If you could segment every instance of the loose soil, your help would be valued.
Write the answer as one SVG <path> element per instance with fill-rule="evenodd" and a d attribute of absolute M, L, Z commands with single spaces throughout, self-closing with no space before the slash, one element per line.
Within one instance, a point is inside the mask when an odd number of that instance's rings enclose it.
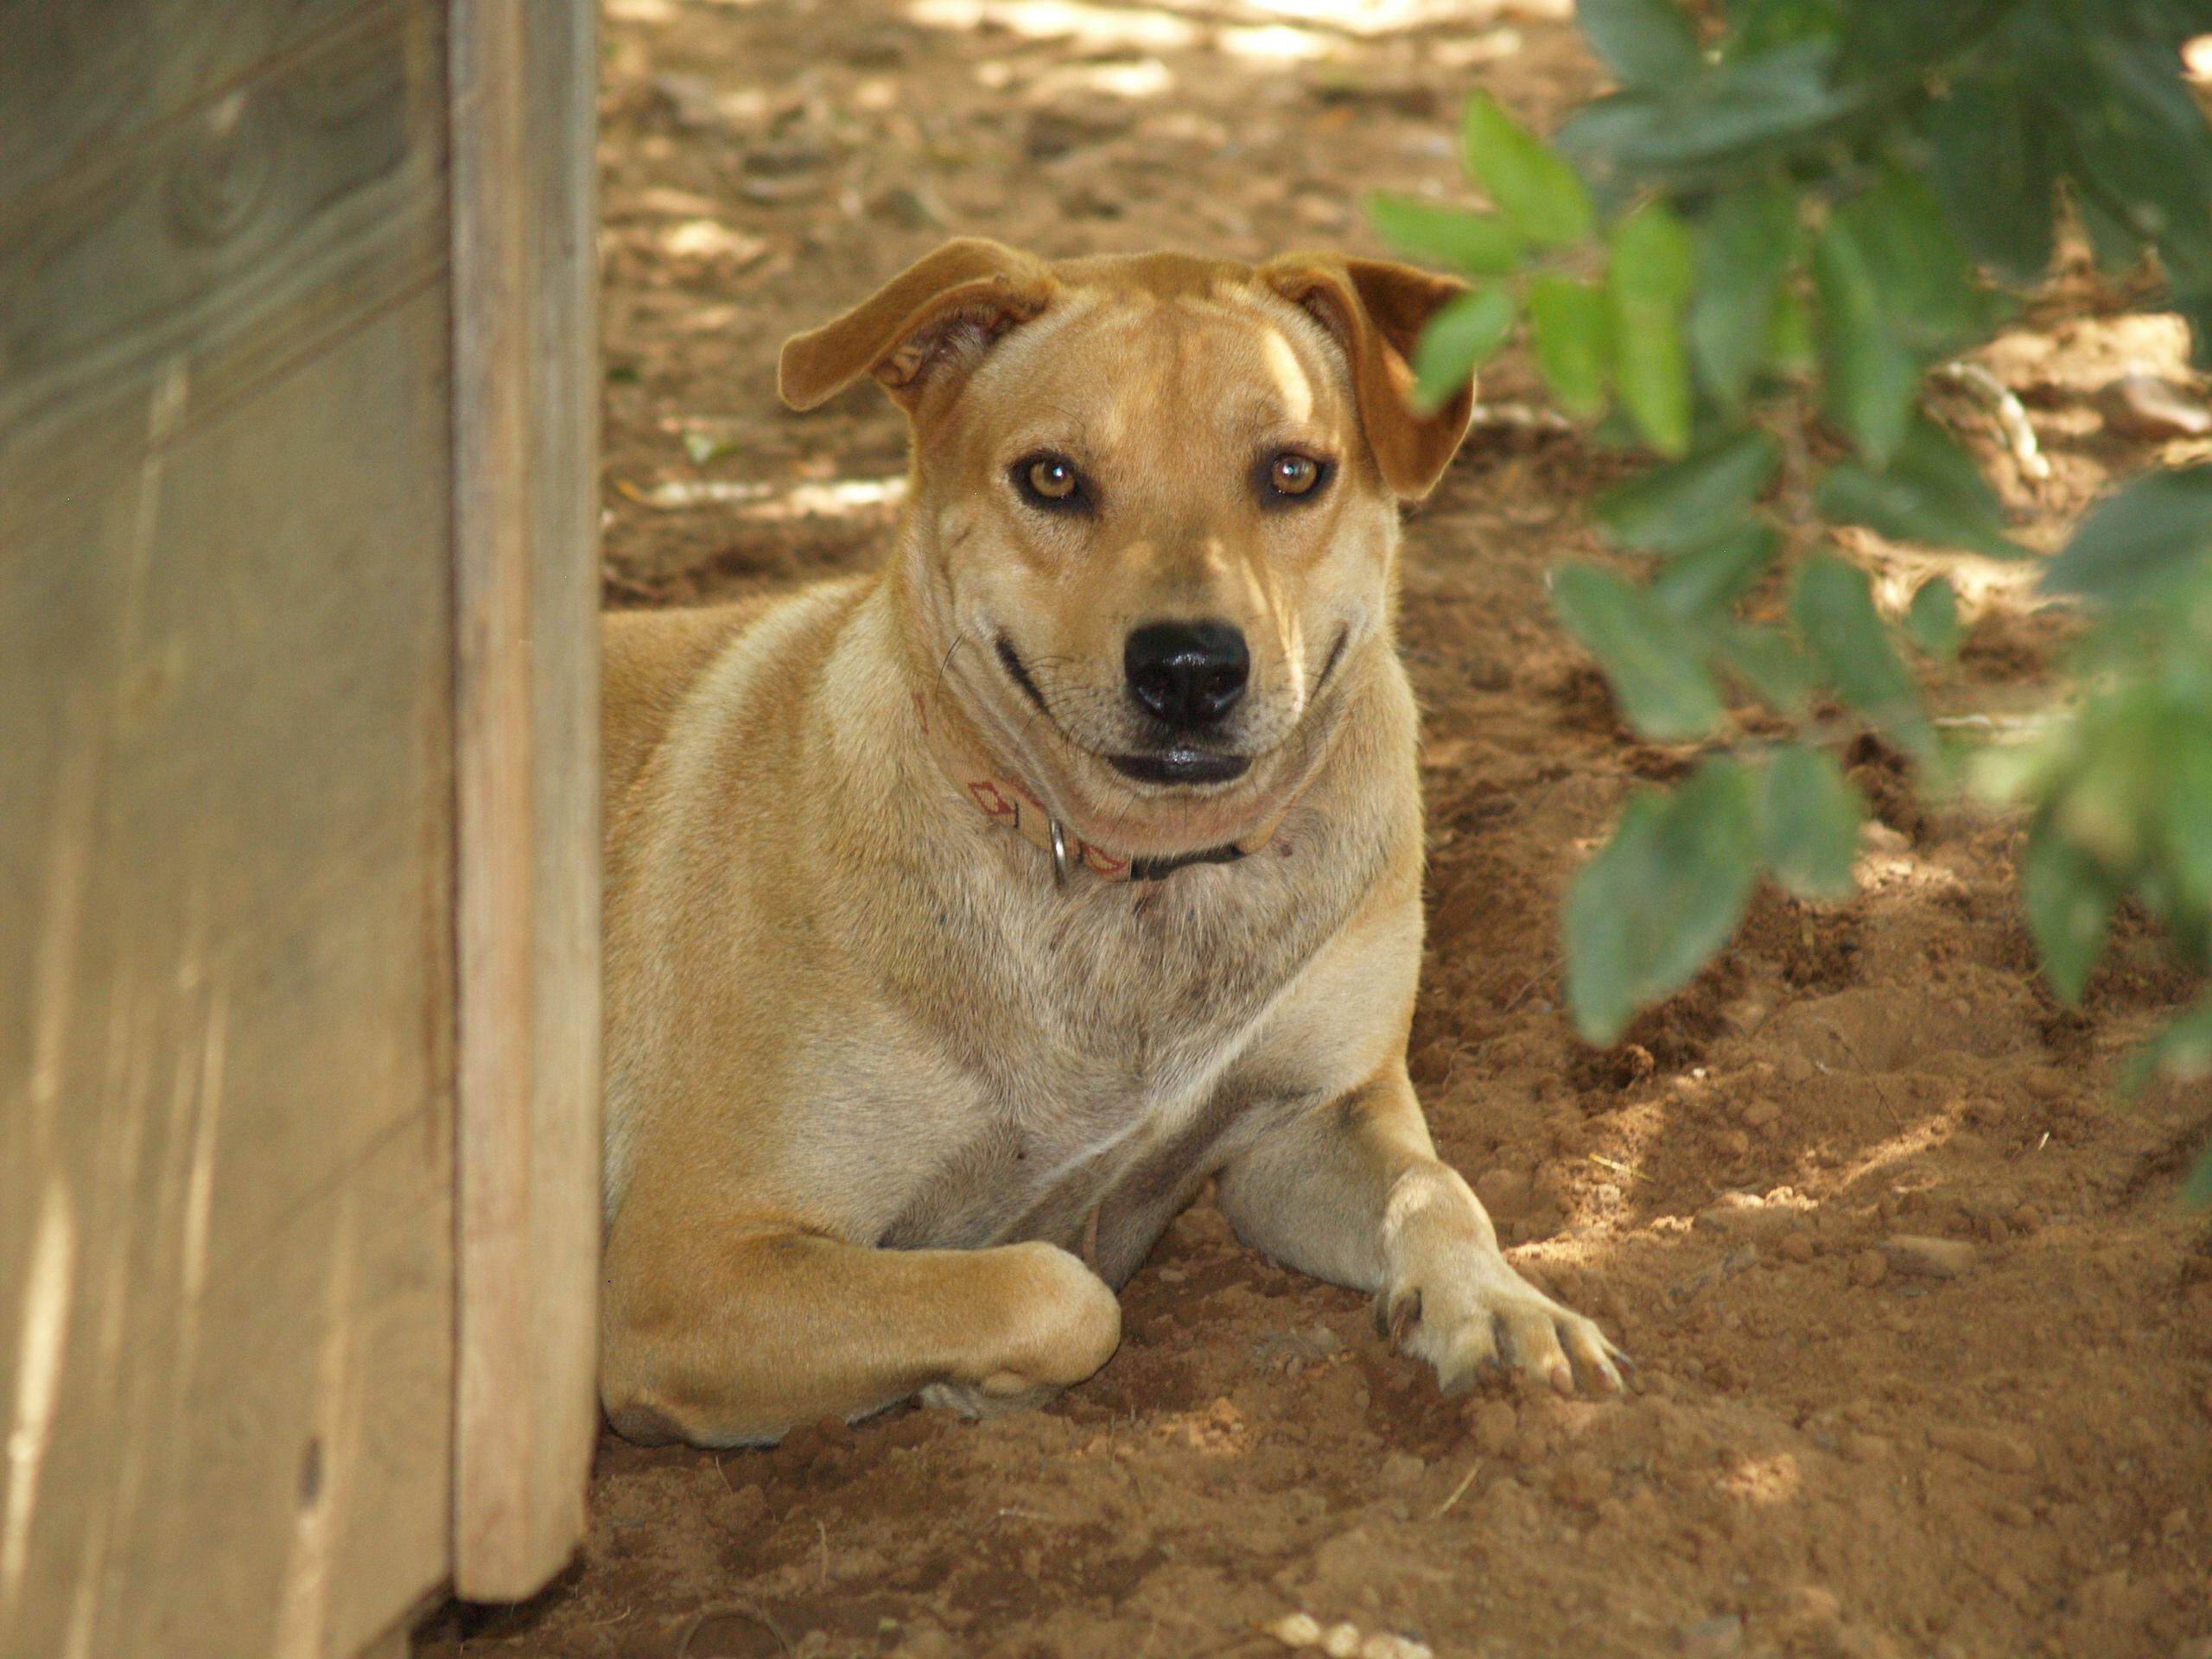
<path fill-rule="evenodd" d="M 1499 1380 L 1452 1402 L 1376 1337 L 1362 1299 L 1255 1259 L 1204 1199 L 1178 1222 L 1125 1294 L 1127 1339 L 1103 1372 L 1046 1409 L 974 1426 L 918 1409 L 796 1432 L 780 1449 L 717 1454 L 601 1441 L 582 1561 L 526 1606 L 442 1611 L 416 1637 L 419 1659 L 506 1653 L 624 1659 L 1261 1656 L 1282 1650 L 1258 1628 L 1294 1611 L 1423 1639 L 1440 1655 L 2212 1656 L 2212 1229 L 2176 1208 L 2178 1176 L 2212 1135 L 2209 1094 L 2165 1086 L 2125 1103 L 2112 1085 L 2125 1054 L 2188 988 L 2132 925 L 2081 1014 L 2056 1007 L 2037 982 L 2013 881 L 2019 825 L 1977 808 L 1917 805 L 1894 755 L 1862 741 L 1854 773 L 1878 806 L 1853 901 L 1816 907 L 1765 892 L 1726 960 L 1605 1053 L 1579 1045 L 1561 1011 L 1556 918 L 1563 887 L 1638 781 L 1679 776 L 1690 756 L 1635 742 L 1547 608 L 1546 569 L 1599 550 L 1582 508 L 1621 464 L 1577 436 L 1512 425 L 1488 423 L 1407 530 L 1403 648 L 1426 708 L 1431 927 L 1411 1064 L 1442 1151 L 1475 1179 L 1527 1273 L 1608 1325 L 1641 1367 L 1627 1401 L 1562 1400 Z M 613 1 L 605 58 L 606 578 L 610 604 L 691 603 L 869 566 L 886 541 L 904 459 L 901 420 L 870 388 L 801 418 L 775 403 L 776 347 L 954 232 L 982 232 L 1055 255 L 1167 245 L 1254 258 L 1300 245 L 1376 251 L 1356 210 L 1370 187 L 1460 194 L 1451 117 L 1472 84 L 1545 124 L 1599 84 L 1568 21 L 1460 0 L 1272 5 L 1166 0 L 1149 9 L 1051 0 Z M 2130 369 L 2187 380 L 2177 323 L 2132 316 L 2077 269 L 1982 358 L 2029 405 L 2053 474 L 2025 480 L 1980 406 L 1944 392 L 1937 410 L 1986 461 L 2029 543 L 2048 550 L 2114 474 L 2212 450 L 2118 437 L 2098 416 L 2098 390 Z M 2063 620 L 2036 611 L 2026 574 L 1855 539 L 1893 601 L 1938 567 L 1958 578 L 1973 627 L 1960 664 L 1934 677 L 1937 706 L 1996 730 L 2062 696 Z M 1510 356 L 1484 378 L 1491 404 L 1539 401 L 1526 361 Z"/>

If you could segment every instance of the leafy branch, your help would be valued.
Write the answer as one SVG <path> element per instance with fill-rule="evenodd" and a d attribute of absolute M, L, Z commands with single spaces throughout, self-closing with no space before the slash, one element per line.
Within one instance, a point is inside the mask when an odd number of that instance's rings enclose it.
<path fill-rule="evenodd" d="M 2124 903 L 2148 912 L 2186 963 L 2212 969 L 2212 466 L 2149 476 L 2099 507 L 2042 576 L 2043 590 L 2090 613 L 2080 709 L 2029 747 L 1975 755 L 1928 716 L 1914 662 L 1948 659 L 1961 639 L 1956 592 L 1940 575 L 1922 584 L 1901 619 L 1883 616 L 1867 576 L 1829 541 L 1836 524 L 2004 561 L 2033 556 L 2008 536 L 2000 502 L 1971 457 L 1920 406 L 1927 374 L 1988 336 L 2050 268 L 2061 226 L 2076 224 L 2108 275 L 2151 265 L 2191 327 L 2199 362 L 2212 359 L 2212 133 L 2181 77 L 2180 43 L 2206 25 L 2199 0 L 1717 0 L 1695 21 L 1671 0 L 1581 0 L 1581 26 L 1620 88 L 1581 107 L 1548 144 L 1481 92 L 1466 106 L 1464 154 L 1492 210 L 1467 212 L 1399 195 L 1370 202 L 1379 232 L 1408 254 L 1458 268 L 1476 284 L 1435 320 L 1416 354 L 1416 397 L 1436 403 L 1521 334 L 1556 405 L 1603 442 L 1648 448 L 1659 461 L 1604 493 L 1594 512 L 1613 543 L 1647 563 L 1635 579 L 1585 563 L 1554 573 L 1553 596 L 1564 625 L 1596 657 L 1625 720 L 1647 740 L 1707 750 L 1681 788 L 1632 797 L 1610 842 L 1579 875 L 1564 910 L 1569 1005 L 1586 1039 L 1614 1041 L 1637 1009 L 1681 989 L 1733 935 L 1763 874 L 1810 899 L 1846 894 L 1866 805 L 1827 749 L 1837 734 L 1873 730 L 1910 757 L 1929 791 L 1971 782 L 2031 811 L 2021 882 L 2028 921 L 2055 995 L 2079 999 Z M 2137 1070 L 2212 1075 L 2212 996 L 2171 1023 Z M 1741 742 L 1732 711 L 1749 702 L 1796 734 L 1778 745 Z M 2212 1159 L 2191 1189 L 2212 1198 Z"/>

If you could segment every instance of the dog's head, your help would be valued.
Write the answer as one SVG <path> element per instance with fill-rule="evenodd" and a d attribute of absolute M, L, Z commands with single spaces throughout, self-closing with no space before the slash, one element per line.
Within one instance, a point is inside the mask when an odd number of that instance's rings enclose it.
<path fill-rule="evenodd" d="M 1465 433 L 1471 387 L 1430 413 L 1414 409 L 1409 359 L 1423 326 L 1459 285 L 1398 264 L 1323 256 L 1287 257 L 1257 267 L 1165 254 L 1046 262 L 986 240 L 950 242 L 847 315 L 785 346 L 780 381 L 787 402 L 809 409 L 871 373 L 910 414 L 915 444 L 902 571 L 920 651 L 943 668 L 937 682 L 1014 767 L 1035 778 L 1073 829 L 1103 847 L 1163 855 L 1222 844 L 1267 823 L 1315 765 L 1344 700 L 1333 695 L 1371 651 L 1389 649 L 1399 504 L 1431 488 Z"/>

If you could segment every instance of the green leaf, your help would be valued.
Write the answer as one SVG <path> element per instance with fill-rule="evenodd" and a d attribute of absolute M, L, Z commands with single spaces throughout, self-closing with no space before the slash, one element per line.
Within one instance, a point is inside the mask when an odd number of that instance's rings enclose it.
<path fill-rule="evenodd" d="M 1971 458 L 1932 423 L 1915 417 L 1887 469 L 1877 474 L 1850 461 L 1838 463 L 1821 478 L 1815 495 L 1819 511 L 1830 520 L 1866 525 L 1891 538 L 1971 550 L 1996 559 L 2024 558 L 2031 555 L 2004 533 L 2001 503 Z"/>
<path fill-rule="evenodd" d="M 1740 921 L 1756 880 L 1758 844 L 1755 785 L 1751 776 L 1732 760 L 1708 760 L 1675 796 L 1643 792 L 1630 799 L 1612 841 L 1576 876 L 1563 911 L 1567 996 L 1577 1028 L 1589 1042 L 1608 1043 L 1617 1039 L 1637 1009 L 1680 989 L 1727 942 Z"/>
<path fill-rule="evenodd" d="M 1760 431 L 1738 434 L 1674 464 L 1656 467 L 1602 493 L 1593 509 L 1615 539 L 1629 547 L 1661 553 L 1680 553 L 1733 531 L 1741 517 L 1771 480 L 1779 461 L 1774 441 Z"/>
<path fill-rule="evenodd" d="M 1732 0 L 1726 13 L 1731 32 L 1726 44 L 1732 52 L 1755 53 L 1808 38 L 1829 41 L 1840 35 L 1843 28 L 1842 0 Z"/>
<path fill-rule="evenodd" d="M 1754 375 L 1769 356 L 1778 294 L 1796 248 L 1796 203 L 1795 194 L 1779 182 L 1765 181 L 1723 193 L 1699 221 L 1696 235 L 1696 290 L 1688 317 L 1688 341 L 1701 378 L 1724 410 L 1739 409 Z"/>
<path fill-rule="evenodd" d="M 1655 179 L 1678 185 L 1711 182 L 1751 166 L 1760 167 L 1826 143 L 1833 126 L 1854 111 L 1869 94 L 1867 86 L 1831 85 L 1836 54 L 1833 39 L 1798 41 L 1731 60 L 1672 90 L 1635 88 L 1586 104 L 1560 131 L 1559 147 L 1605 188 L 1624 189 Z"/>
<path fill-rule="evenodd" d="M 1624 85 L 1673 89 L 1700 74 L 1705 67 L 1696 36 L 1687 18 L 1670 0 L 1580 0 L 1576 16 L 1595 54 Z"/>
<path fill-rule="evenodd" d="M 2181 1195 L 2183 1203 L 2191 1208 L 2212 1207 L 2212 1151 L 2209 1151 L 2199 1161 L 2183 1188 Z"/>
<path fill-rule="evenodd" d="M 2109 279 L 2129 275 L 2143 259 L 2144 238 L 2107 209 L 2102 200 L 2071 180 L 2069 195 L 2082 232 L 2088 237 L 2096 268 Z"/>
<path fill-rule="evenodd" d="M 2139 871 L 2159 836 L 2159 803 L 2172 781 L 2164 701 L 2156 684 L 2123 679 L 2092 701 L 2079 718 L 2073 737 L 2075 752 L 2062 781 L 2046 795 L 2045 814 L 2069 843 L 2114 871 Z"/>
<path fill-rule="evenodd" d="M 2063 836 L 2047 817 L 2032 830 L 2021 866 L 2020 880 L 2027 922 L 2055 996 L 2069 1006 L 2077 1003 L 2105 944 L 2119 896 L 2118 887 L 2100 864 Z"/>
<path fill-rule="evenodd" d="M 2168 302 L 2172 310 L 2181 315 L 2188 325 L 2191 341 L 2190 361 L 2199 371 L 2212 369 L 2212 283 L 2201 289 L 2175 290 Z"/>
<path fill-rule="evenodd" d="M 2134 1098 L 2155 1078 L 2162 1076 L 2188 1086 L 2202 1083 L 2212 1072 L 2212 996 L 2203 997 L 2172 1018 L 2147 1042 L 2129 1057 L 2119 1077 L 2120 1088 L 2125 1096 Z M 2212 1205 L 2212 1148 L 2206 1154 L 2183 1188 L 2183 1203 L 2197 1206 Z"/>
<path fill-rule="evenodd" d="M 1818 365 L 1819 354 L 1808 308 L 1793 288 L 1785 284 L 1776 296 L 1767 354 L 1776 368 L 1786 374 L 1808 374 Z"/>
<path fill-rule="evenodd" d="M 1832 900 L 1847 896 L 1853 889 L 1853 871 L 1859 831 L 1867 812 L 1865 799 L 1829 753 L 1794 744 L 1777 750 L 1768 763 L 1761 783 L 1760 817 L 1764 858 L 1778 880 L 1799 896 Z"/>
<path fill-rule="evenodd" d="M 1901 444 L 1910 421 L 1920 370 L 1912 354 L 1897 336 L 1866 245 L 1867 226 L 1846 207 L 1832 217 L 1815 247 L 1814 266 L 1821 310 L 1827 371 L 1826 397 L 1829 411 L 1876 467 L 1885 466 Z"/>
<path fill-rule="evenodd" d="M 1719 640 L 1719 654 L 1729 673 L 1772 708 L 1792 715 L 1802 709 L 1815 681 L 1811 666 L 1789 634 L 1778 629 L 1738 623 L 1723 631 Z"/>
<path fill-rule="evenodd" d="M 1669 560 L 1655 576 L 1650 589 L 1653 599 L 1669 616 L 1693 625 L 1721 614 L 1751 588 L 1774 561 L 1781 544 L 1775 528 L 1763 520 L 1751 520 Z"/>
<path fill-rule="evenodd" d="M 1832 557 L 1821 557 L 1803 567 L 1792 597 L 1792 613 L 1823 674 L 1847 702 L 1912 750 L 1924 755 L 1932 748 L 1932 735 L 1916 690 L 1873 604 L 1870 583 L 1865 571 Z"/>
<path fill-rule="evenodd" d="M 2183 707 L 2164 721 L 2159 746 L 2164 763 L 2163 790 L 2158 812 L 2164 826 L 2161 850 L 2177 890 L 2180 908 L 2212 922 L 2212 720 L 2204 719 L 2202 709 Z"/>
<path fill-rule="evenodd" d="M 1723 709 L 1717 689 L 1679 628 L 1644 590 L 1599 567 L 1573 563 L 1558 569 L 1554 577 L 1554 601 L 1570 632 L 1596 656 L 1626 719 L 1643 736 L 1660 742 L 1688 741 L 1707 735 L 1719 721 Z"/>
<path fill-rule="evenodd" d="M 703 467 L 720 458 L 737 452 L 742 446 L 741 441 L 732 435 L 710 433 L 690 428 L 682 434 L 682 442 L 687 456 L 695 466 Z"/>
<path fill-rule="evenodd" d="M 2052 114 L 2030 96 L 2016 78 L 1957 81 L 1929 118 L 1929 180 L 1970 251 L 2015 283 L 2024 286 L 2040 281 L 2050 263 L 2059 159 Z"/>
<path fill-rule="evenodd" d="M 2179 73 L 2172 39 L 2158 39 L 2150 30 L 2107 29 L 2067 31 L 2068 96 L 2058 107 L 2075 169 L 2088 187 L 2085 194 L 2123 220 L 2138 237 L 2155 243 L 2165 276 L 2177 291 L 2198 292 L 2212 287 L 2212 132 Z"/>
<path fill-rule="evenodd" d="M 1652 200 L 1618 225 L 1611 237 L 1606 290 L 1613 317 L 1616 352 L 1616 380 L 1621 402 L 1655 448 L 1668 455 L 1680 455 L 1688 449 L 1692 410 L 1691 390 L 1681 320 L 1694 279 L 1694 251 L 1681 221 L 1664 204 Z"/>
<path fill-rule="evenodd" d="M 1605 369 L 1611 354 L 1611 321 L 1602 294 L 1592 285 L 1546 274 L 1532 283 L 1528 301 L 1537 364 L 1559 407 L 1577 418 L 1589 418 L 1604 408 Z"/>
<path fill-rule="evenodd" d="M 1526 238 L 1544 245 L 1580 241 L 1590 234 L 1595 219 L 1586 189 L 1572 168 L 1528 129 L 1514 119 L 1490 92 L 1478 91 L 1470 99 L 1465 116 L 1464 137 L 1469 168 L 1497 202 L 1507 220 Z"/>
<path fill-rule="evenodd" d="M 1379 233 L 1402 252 L 1454 266 L 1475 276 L 1503 276 L 1518 270 L 1526 251 L 1522 238 L 1500 218 L 1471 211 L 1449 208 L 1402 196 L 1378 194 L 1369 197 L 1366 208 Z"/>
<path fill-rule="evenodd" d="M 1694 286 L 1695 257 L 1691 238 L 1677 214 L 1656 200 L 1642 206 L 1617 226 L 1611 234 L 1608 289 L 1617 306 L 1625 309 L 1678 315 Z"/>
<path fill-rule="evenodd" d="M 1880 175 L 1874 187 L 1839 210 L 1855 222 L 1897 335 L 1914 352 L 1930 358 L 1974 342 L 1996 315 L 1985 294 L 1978 288 L 1971 261 L 1944 207 L 1924 181 L 1915 174 L 1892 169 Z"/>
<path fill-rule="evenodd" d="M 1516 321 L 1517 306 L 1510 290 L 1495 285 L 1454 297 L 1433 317 L 1422 335 L 1414 356 L 1414 405 L 1424 411 L 1435 410 L 1467 385 L 1471 375 L 1502 346 Z"/>
<path fill-rule="evenodd" d="M 1948 579 L 1939 575 L 1929 578 L 1916 591 L 1906 617 L 1906 629 L 1916 644 L 1933 657 L 1947 661 L 1955 656 L 1962 638 L 1955 591 Z"/>
<path fill-rule="evenodd" d="M 2109 603 L 2139 601 L 2212 553 L 2212 464 L 2202 464 L 2143 477 L 2089 513 L 2067 547 L 2046 569 L 2041 584 L 2046 592 L 2076 594 Z"/>

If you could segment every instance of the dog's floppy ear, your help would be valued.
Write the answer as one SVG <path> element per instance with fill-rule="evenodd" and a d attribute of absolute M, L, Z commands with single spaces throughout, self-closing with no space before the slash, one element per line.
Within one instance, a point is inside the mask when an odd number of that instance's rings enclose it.
<path fill-rule="evenodd" d="M 1417 499 L 1432 489 L 1463 438 L 1471 417 L 1475 393 L 1471 379 L 1433 412 L 1417 413 L 1413 402 L 1414 379 L 1411 361 L 1422 330 L 1437 311 L 1467 289 L 1455 280 L 1390 262 L 1297 254 L 1262 266 L 1260 276 L 1274 292 L 1312 312 L 1344 345 L 1351 363 L 1355 391 L 1366 436 L 1384 481 L 1401 499 Z"/>
<path fill-rule="evenodd" d="M 1045 264 L 1033 257 L 985 238 L 960 238 L 948 243 L 901 273 L 868 300 L 823 327 L 791 338 L 782 349 L 779 387 L 784 400 L 797 410 L 812 409 L 871 372 L 910 413 L 930 386 L 967 372 L 999 334 L 1042 311 L 1055 284 Z"/>

